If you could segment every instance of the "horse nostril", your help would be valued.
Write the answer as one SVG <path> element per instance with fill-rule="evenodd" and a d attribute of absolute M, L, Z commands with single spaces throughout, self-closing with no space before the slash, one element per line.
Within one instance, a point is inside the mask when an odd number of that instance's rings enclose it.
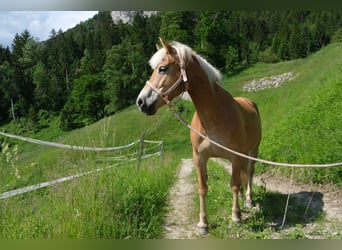
<path fill-rule="evenodd" d="M 148 115 L 154 115 L 156 112 L 155 104 L 153 103 L 150 104 L 148 99 L 147 99 L 144 97 L 138 97 L 136 101 L 136 104 L 139 110 L 144 113 Z"/>
<path fill-rule="evenodd" d="M 144 101 L 140 98 L 138 98 L 136 103 L 139 108 L 140 108 L 144 105 Z"/>

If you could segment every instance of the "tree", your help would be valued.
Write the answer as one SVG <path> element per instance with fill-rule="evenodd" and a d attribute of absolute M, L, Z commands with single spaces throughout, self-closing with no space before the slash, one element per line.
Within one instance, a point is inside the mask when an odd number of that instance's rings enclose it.
<path fill-rule="evenodd" d="M 26 29 L 25 31 L 20 34 L 16 34 L 15 38 L 13 39 L 12 46 L 12 60 L 11 64 L 14 70 L 13 82 L 15 86 L 11 88 L 11 100 L 16 108 L 17 116 L 27 116 L 28 111 L 30 106 L 33 102 L 33 98 L 34 88 L 32 76 L 35 65 L 37 61 L 40 56 L 40 47 L 39 42 L 34 39 Z"/>
<path fill-rule="evenodd" d="M 146 68 L 148 59 L 143 56 L 143 44 L 137 44 L 135 45 L 125 40 L 122 44 L 113 46 L 111 50 L 108 52 L 106 62 L 103 69 L 106 86 L 105 97 L 107 102 L 106 111 L 107 114 L 112 114 L 134 103 L 139 90 L 146 80 L 148 76 L 147 75 Z"/>
<path fill-rule="evenodd" d="M 70 96 L 63 109 L 61 113 L 61 128 L 64 130 L 69 130 L 81 127 L 92 123 L 98 120 L 104 116 L 104 109 L 105 105 L 104 96 L 103 90 L 105 85 L 103 81 L 100 76 L 96 75 L 84 75 L 74 81 L 74 86 Z"/>
<path fill-rule="evenodd" d="M 238 53 L 238 49 L 231 45 L 228 45 L 228 47 L 226 57 L 226 64 L 225 68 L 228 73 L 232 73 L 240 67 L 240 65 L 238 61 L 239 57 Z"/>
<path fill-rule="evenodd" d="M 230 35 L 226 26 L 231 26 L 228 23 L 228 12 L 205 11 L 198 14 L 198 21 L 195 30 L 195 34 L 198 41 L 197 45 L 195 47 L 199 52 L 199 53 L 203 55 L 213 64 L 217 67 L 221 69 L 225 68 L 226 62 L 226 57 L 228 46 L 232 45 L 234 47 L 235 45 Z"/>
<path fill-rule="evenodd" d="M 15 72 L 13 67 L 12 67 L 8 61 L 3 62 L 5 63 L 0 64 L 0 95 L 1 99 L 0 106 L 1 111 L 0 118 L 0 122 L 6 121 L 8 117 L 8 111 L 11 106 L 11 114 L 13 121 L 16 121 L 16 116 L 14 106 L 14 101 L 13 101 L 18 91 L 15 84 L 14 79 Z"/>
<path fill-rule="evenodd" d="M 0 123 L 5 122 L 9 118 L 9 114 L 8 111 L 10 108 L 11 93 L 10 89 L 13 85 L 14 84 L 13 80 L 14 72 L 12 66 L 10 65 L 11 57 L 11 53 L 9 47 L 3 48 L 1 44 L 0 47 Z"/>
<path fill-rule="evenodd" d="M 6 61 L 10 61 L 11 59 L 11 52 L 9 48 L 9 47 L 4 48 L 0 43 L 0 64 L 1 64 Z"/>
<path fill-rule="evenodd" d="M 342 42 L 342 27 L 340 27 L 334 34 L 331 40 L 332 43 Z"/>
<path fill-rule="evenodd" d="M 156 49 L 155 44 L 157 41 L 161 24 L 161 19 L 160 15 L 151 15 L 146 21 L 145 35 L 146 39 L 144 43 L 144 47 L 146 46 L 146 48 L 144 48 L 144 57 L 145 56 L 148 58 L 154 53 Z"/>
<path fill-rule="evenodd" d="M 34 103 L 37 108 L 38 109 L 42 109 L 50 111 L 54 110 L 53 109 L 53 102 L 52 104 L 53 97 L 53 93 L 52 88 L 48 74 L 44 64 L 42 62 L 38 62 L 35 66 L 33 74 L 33 82 L 35 87 L 34 92 Z"/>
<path fill-rule="evenodd" d="M 290 59 L 304 58 L 305 57 L 309 54 L 310 50 L 310 36 L 309 31 L 306 25 L 304 24 L 302 25 L 294 25 L 292 28 L 291 33 L 289 39 L 289 53 Z"/>
<path fill-rule="evenodd" d="M 161 24 L 159 34 L 160 38 L 161 37 L 165 40 L 178 41 L 192 46 L 194 41 L 192 32 L 195 24 L 193 18 L 193 13 L 186 11 L 169 11 L 167 12 L 163 12 L 161 16 Z"/>
<path fill-rule="evenodd" d="M 98 69 L 98 66 L 94 58 L 91 53 L 92 53 L 89 49 L 85 49 L 84 54 L 80 62 L 80 67 L 77 72 L 79 76 L 80 75 L 93 74 L 99 73 L 97 67 Z"/>

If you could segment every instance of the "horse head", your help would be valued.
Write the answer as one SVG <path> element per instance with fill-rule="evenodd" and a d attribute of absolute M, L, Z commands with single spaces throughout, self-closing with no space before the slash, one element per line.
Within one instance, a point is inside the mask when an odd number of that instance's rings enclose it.
<path fill-rule="evenodd" d="M 136 104 L 140 110 L 148 115 L 154 115 L 159 108 L 163 106 L 186 90 L 183 83 L 187 81 L 184 66 L 182 61 L 179 57 L 176 49 L 171 45 L 160 38 L 160 41 L 163 47 L 156 52 L 151 58 L 149 62 L 153 70 L 153 72 L 150 78 L 146 83 L 146 84 L 137 97 Z"/>

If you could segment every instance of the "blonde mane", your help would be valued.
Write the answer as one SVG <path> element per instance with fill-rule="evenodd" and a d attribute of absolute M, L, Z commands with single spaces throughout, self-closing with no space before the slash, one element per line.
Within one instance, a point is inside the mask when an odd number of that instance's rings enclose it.
<path fill-rule="evenodd" d="M 183 44 L 176 42 L 172 42 L 171 45 L 176 49 L 178 57 L 179 57 L 181 62 L 185 62 L 184 63 L 186 66 L 187 62 L 191 62 L 195 56 L 202 69 L 205 73 L 211 85 L 212 84 L 218 84 L 222 81 L 222 76 L 219 70 L 218 70 L 214 67 L 202 57 L 199 55 L 189 47 Z M 166 55 L 166 50 L 163 48 L 161 48 L 152 56 L 149 62 L 152 69 L 155 69 L 158 65 L 163 59 Z"/>

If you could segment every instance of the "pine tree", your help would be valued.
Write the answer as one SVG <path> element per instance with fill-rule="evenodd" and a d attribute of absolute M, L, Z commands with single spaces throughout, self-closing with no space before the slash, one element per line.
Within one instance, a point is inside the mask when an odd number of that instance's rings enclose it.
<path fill-rule="evenodd" d="M 28 31 L 26 30 L 20 34 L 16 34 L 14 39 L 12 43 L 12 62 L 14 70 L 14 86 L 12 94 L 12 99 L 11 99 L 17 108 L 17 116 L 25 116 L 32 101 L 33 97 L 33 92 L 32 73 L 35 62 L 38 55 L 38 42 L 34 40 Z"/>
<path fill-rule="evenodd" d="M 64 106 L 61 116 L 61 128 L 64 130 L 69 130 L 87 125 L 92 123 L 104 117 L 104 106 L 105 106 L 103 94 L 104 87 L 104 83 L 100 76 L 94 75 L 84 75 L 74 81 L 74 87 L 68 100 Z"/>
<path fill-rule="evenodd" d="M 106 114 L 112 114 L 134 103 L 137 95 L 147 78 L 146 66 L 148 60 L 142 55 L 143 47 L 142 43 L 134 45 L 127 41 L 119 45 L 114 45 L 110 51 L 108 52 L 106 62 L 103 69 L 106 86 L 105 97 L 107 101 Z"/>

